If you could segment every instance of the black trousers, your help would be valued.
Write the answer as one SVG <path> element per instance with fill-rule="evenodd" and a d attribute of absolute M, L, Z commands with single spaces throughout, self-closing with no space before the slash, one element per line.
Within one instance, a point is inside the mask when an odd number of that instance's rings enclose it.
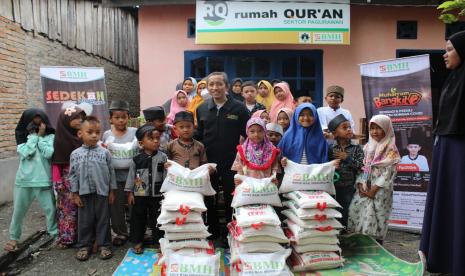
<path fill-rule="evenodd" d="M 84 207 L 78 208 L 78 239 L 77 248 L 87 247 L 90 250 L 95 239 L 98 247 L 111 245 L 110 220 L 109 202 L 107 196 L 103 196 L 92 193 L 93 194 L 81 195 L 80 197 Z"/>
<path fill-rule="evenodd" d="M 227 231 L 222 232 L 220 227 L 218 211 L 220 207 L 218 204 L 218 200 L 219 187 L 222 186 L 222 190 L 224 195 L 224 210 L 226 222 L 230 222 L 232 217 L 232 209 L 231 204 L 233 196 L 232 194 L 235 188 L 234 179 L 235 172 L 231 171 L 229 166 L 229 168 L 217 168 L 216 173 L 211 176 L 211 182 L 213 187 L 217 192 L 217 196 L 206 196 L 205 201 L 207 209 L 207 214 L 206 223 L 209 227 L 209 230 L 212 234 L 211 239 L 216 239 L 222 234 L 224 239 L 227 235 Z"/>
<path fill-rule="evenodd" d="M 348 185 L 350 186 L 338 187 L 336 185 L 336 201 L 342 206 L 342 210 L 338 210 L 342 213 L 342 218 L 340 219 L 339 220 L 344 227 L 347 228 L 348 221 L 349 207 L 354 195 L 355 191 L 355 189 L 353 185 Z"/>
<path fill-rule="evenodd" d="M 129 238 L 130 242 L 135 243 L 144 243 L 144 237 L 148 224 L 151 223 L 150 227 L 152 230 L 152 238 L 155 245 L 162 236 L 162 231 L 156 227 L 156 220 L 160 213 L 160 205 L 161 197 L 139 196 L 135 196 L 135 201 L 131 211 L 130 226 L 130 233 Z M 151 219 L 148 219 L 148 215 Z"/>

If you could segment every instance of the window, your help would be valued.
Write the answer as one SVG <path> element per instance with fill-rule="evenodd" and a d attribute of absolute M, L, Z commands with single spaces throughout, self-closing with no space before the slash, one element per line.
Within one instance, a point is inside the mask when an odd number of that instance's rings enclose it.
<path fill-rule="evenodd" d="M 187 21 L 187 37 L 190 38 L 195 38 L 196 30 L 196 22 L 194 18 L 189 18 Z"/>
<path fill-rule="evenodd" d="M 417 21 L 397 21 L 397 39 L 417 39 Z"/>
<path fill-rule="evenodd" d="M 446 24 L 445 38 L 446 40 L 453 34 L 460 31 L 464 31 L 465 29 L 465 21 L 459 21 L 450 24 Z"/>
<path fill-rule="evenodd" d="M 230 80 L 237 77 L 241 78 L 245 81 L 250 80 L 256 82 L 264 79 L 270 81 L 273 79 L 280 79 L 289 83 L 292 92 L 301 89 L 307 90 L 312 97 L 316 106 L 321 106 L 323 98 L 322 95 L 323 86 L 322 73 L 322 50 L 293 50 L 295 51 L 283 50 L 239 51 L 231 51 L 227 50 L 219 51 L 211 50 L 213 51 L 185 51 L 185 57 L 184 61 L 185 67 L 185 76 L 192 76 L 199 80 L 214 71 L 223 71 L 227 73 Z"/>

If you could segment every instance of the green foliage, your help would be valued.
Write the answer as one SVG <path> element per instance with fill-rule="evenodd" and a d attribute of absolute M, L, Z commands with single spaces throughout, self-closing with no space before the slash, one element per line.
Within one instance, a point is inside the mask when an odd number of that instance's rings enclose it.
<path fill-rule="evenodd" d="M 449 24 L 458 21 L 460 17 L 464 16 L 465 14 L 465 0 L 454 0 L 452 1 L 446 1 L 437 7 L 438 10 L 441 10 L 441 14 L 439 17 L 440 20 L 447 24 Z"/>

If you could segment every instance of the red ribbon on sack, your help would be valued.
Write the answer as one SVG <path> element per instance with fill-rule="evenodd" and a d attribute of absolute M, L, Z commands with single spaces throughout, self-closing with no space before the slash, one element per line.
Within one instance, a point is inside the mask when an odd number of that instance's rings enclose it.
<path fill-rule="evenodd" d="M 255 229 L 255 230 L 259 230 L 262 229 L 262 228 L 264 224 L 263 222 L 258 222 L 260 223 L 255 223 L 251 224 L 251 227 Z"/>
<path fill-rule="evenodd" d="M 161 276 L 166 276 L 166 263 L 164 263 L 161 267 Z"/>
<path fill-rule="evenodd" d="M 188 215 L 189 211 L 190 213 L 190 208 L 186 205 L 180 205 L 179 212 L 183 215 Z"/>
<path fill-rule="evenodd" d="M 175 220 L 176 225 L 182 225 L 186 222 L 187 218 L 186 217 L 182 218 L 176 217 L 176 222 Z"/>
<path fill-rule="evenodd" d="M 316 207 L 317 207 L 318 210 L 323 211 L 327 208 L 327 203 L 325 202 L 322 203 L 318 202 Z"/>
<path fill-rule="evenodd" d="M 323 215 L 316 214 L 315 217 L 314 215 L 315 220 L 322 222 L 320 221 L 325 221 L 327 218 L 327 216 L 323 214 Z"/>
<path fill-rule="evenodd" d="M 320 231 L 325 232 L 333 230 L 333 228 L 334 227 L 330 226 L 325 227 L 321 226 L 322 227 L 318 227 L 317 230 Z"/>
<path fill-rule="evenodd" d="M 237 272 L 241 272 L 240 266 L 241 262 L 242 261 L 239 261 L 233 264 L 233 268 L 236 269 Z"/>

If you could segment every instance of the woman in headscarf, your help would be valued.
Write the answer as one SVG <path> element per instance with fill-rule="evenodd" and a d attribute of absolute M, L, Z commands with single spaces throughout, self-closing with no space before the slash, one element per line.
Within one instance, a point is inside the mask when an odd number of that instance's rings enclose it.
<path fill-rule="evenodd" d="M 190 101 L 187 110 L 193 113 L 194 118 L 194 122 L 195 128 L 197 125 L 197 107 L 204 102 L 204 98 L 202 96 L 202 89 L 203 91 L 206 87 L 206 80 L 201 80 L 197 85 L 197 89 L 195 97 Z"/>
<path fill-rule="evenodd" d="M 276 98 L 273 102 L 271 106 L 270 116 L 271 120 L 274 120 L 272 122 L 276 123 L 278 112 L 280 109 L 284 108 L 288 108 L 292 110 L 295 110 L 294 99 L 287 83 L 283 82 L 280 83 L 277 83 L 274 87 L 273 91 L 274 95 Z"/>
<path fill-rule="evenodd" d="M 60 112 L 57 123 L 54 144 L 54 153 L 52 159 L 52 181 L 57 197 L 57 208 L 58 236 L 57 240 L 59 248 L 66 248 L 74 244 L 77 240 L 77 206 L 73 200 L 73 194 L 71 191 L 71 184 L 68 178 L 69 172 L 70 156 L 73 150 L 77 149 L 82 145 L 82 141 L 77 135 L 81 125 L 82 120 L 86 115 L 83 110 L 76 106 L 70 106 Z"/>
<path fill-rule="evenodd" d="M 428 187 L 420 247 L 420 251 L 426 255 L 427 271 L 434 273 L 450 273 L 454 275 L 465 275 L 465 217 L 464 213 L 465 207 L 465 81 L 465 30 L 451 36 L 446 43 L 446 52 L 443 57 L 447 68 L 451 71 L 443 86 L 440 98 L 439 109 L 435 126 L 435 139 L 433 149 L 433 156 L 430 182 Z"/>
<path fill-rule="evenodd" d="M 24 111 L 16 127 L 15 132 L 17 147 L 17 151 L 19 155 L 19 166 L 16 175 L 14 188 L 13 211 L 9 231 L 10 237 L 10 241 L 6 244 L 4 249 L 11 252 L 18 249 L 17 245 L 21 237 L 23 221 L 33 200 L 37 199 L 45 214 L 47 225 L 47 231 L 52 237 L 56 237 L 57 233 L 57 226 L 55 218 L 55 198 L 53 193 L 51 177 L 51 165 L 50 160 L 53 154 L 54 135 L 55 131 L 50 124 L 49 120 L 44 111 L 36 108 L 32 108 Z"/>
<path fill-rule="evenodd" d="M 272 85 L 267 81 L 266 80 L 262 80 L 257 83 L 258 90 L 258 94 L 256 98 L 256 101 L 266 107 L 267 112 L 270 112 L 273 101 L 274 102 L 275 98 Z"/>
<path fill-rule="evenodd" d="M 242 95 L 242 84 L 243 82 L 241 78 L 234 78 L 231 82 L 230 87 L 229 96 L 234 99 L 241 102 L 242 104 L 244 101 L 244 99 Z"/>
<path fill-rule="evenodd" d="M 349 210 L 348 228 L 350 232 L 356 232 L 371 236 L 382 244 L 388 229 L 388 220 L 391 213 L 393 200 L 393 183 L 397 172 L 396 165 L 400 160 L 400 156 L 395 143 L 395 136 L 391 121 L 389 117 L 385 115 L 377 115 L 372 117 L 369 123 L 369 141 L 364 147 L 363 173 L 359 175 L 356 181 L 356 193 L 350 205 Z"/>

